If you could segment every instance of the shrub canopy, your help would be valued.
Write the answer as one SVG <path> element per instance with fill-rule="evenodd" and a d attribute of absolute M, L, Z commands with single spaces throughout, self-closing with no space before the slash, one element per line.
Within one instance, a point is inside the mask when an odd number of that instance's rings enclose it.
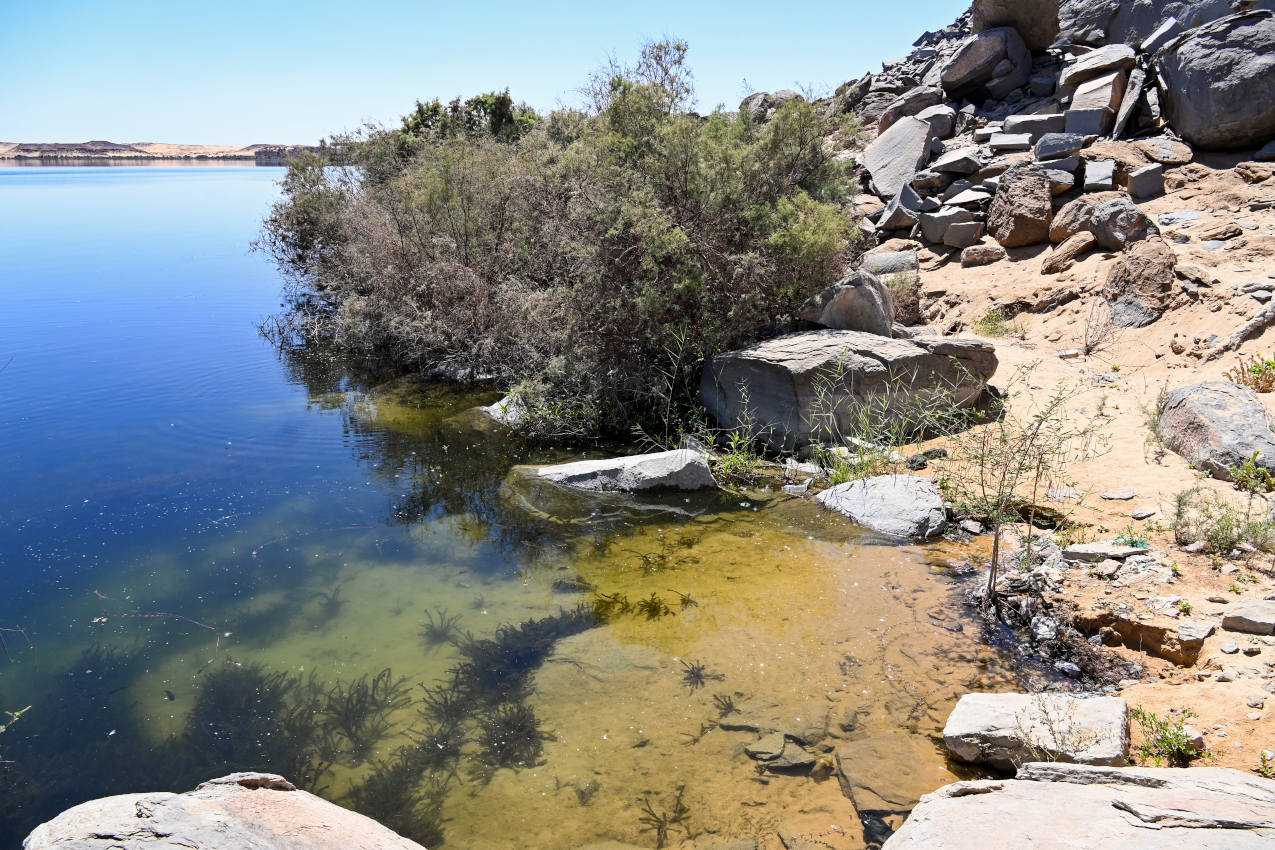
<path fill-rule="evenodd" d="M 609 67 L 586 88 L 591 107 L 538 116 L 504 92 L 444 106 L 419 104 L 397 130 L 371 129 L 290 163 L 281 198 L 266 222 L 262 243 L 289 274 L 289 313 L 275 327 L 302 342 L 326 341 L 357 352 L 373 353 L 409 368 L 489 376 L 518 391 L 533 412 L 531 427 L 548 435 L 591 435 L 651 424 L 664 433 L 696 407 L 698 377 L 704 357 L 775 334 L 803 299 L 836 279 L 858 230 L 846 207 L 849 189 L 846 172 L 825 146 L 825 137 L 841 127 L 806 100 L 791 100 L 765 123 L 718 110 L 706 118 L 684 110 L 692 91 L 682 42 L 647 45 L 636 68 Z"/>

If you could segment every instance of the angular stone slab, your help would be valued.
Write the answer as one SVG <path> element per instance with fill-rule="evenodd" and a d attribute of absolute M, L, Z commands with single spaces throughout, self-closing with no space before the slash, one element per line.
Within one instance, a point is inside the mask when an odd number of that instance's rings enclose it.
<path fill-rule="evenodd" d="M 1076 86 L 1090 79 L 1118 70 L 1127 71 L 1133 69 L 1136 59 L 1135 51 L 1130 46 L 1123 44 L 1108 44 L 1082 56 L 1062 72 L 1058 83 L 1063 86 Z"/>
<path fill-rule="evenodd" d="M 1275 635 L 1275 601 L 1260 601 L 1232 605 L 1227 608 L 1222 624 L 1223 630 L 1262 635 Z"/>
<path fill-rule="evenodd" d="M 1107 559 L 1122 560 L 1133 555 L 1146 554 L 1146 549 L 1137 547 L 1125 546 L 1111 542 L 1094 542 L 1092 543 L 1074 544 L 1062 550 L 1062 555 L 1065 560 L 1074 562 L 1097 563 Z"/>
<path fill-rule="evenodd" d="M 707 409 L 718 424 L 733 429 L 745 422 L 760 423 L 760 437 L 776 450 L 792 451 L 815 440 L 837 443 L 842 435 L 856 435 L 858 415 L 867 404 L 874 418 L 903 416 L 913 405 L 951 403 L 966 406 L 976 401 L 998 365 L 994 347 L 982 341 L 925 337 L 910 340 L 894 339 L 853 331 L 826 330 L 792 334 L 712 357 L 704 370 L 700 393 Z M 831 393 L 831 411 L 825 409 Z"/>
<path fill-rule="evenodd" d="M 1096 765 L 1120 765 L 1126 763 L 1130 746 L 1129 711 L 1125 700 L 1115 697 L 1074 694 L 976 694 L 963 695 L 949 717 L 943 731 L 944 742 L 950 754 L 961 761 L 988 765 L 1001 770 L 1012 770 L 1045 754 L 1059 761 Z"/>
<path fill-rule="evenodd" d="M 913 175 L 923 168 L 928 159 L 934 136 L 933 129 L 929 123 L 914 117 L 902 117 L 875 139 L 863 152 L 862 163 L 871 176 L 874 190 L 881 198 L 893 198 L 909 183 Z"/>
<path fill-rule="evenodd" d="M 1231 481 L 1230 468 L 1239 466 L 1256 452 L 1260 452 L 1257 465 L 1275 472 L 1275 437 L 1270 416 L 1252 389 L 1224 381 L 1213 381 L 1181 387 L 1170 392 L 1161 411 L 1160 420 L 1167 447 L 1216 478 Z"/>
<path fill-rule="evenodd" d="M 1210 767 L 1174 768 L 1121 768 L 1034 762 L 1020 769 L 1015 779 L 970 781 L 951 784 L 923 797 L 900 830 L 886 841 L 883 850 L 996 850 L 1003 848 L 1049 848 L 1053 850 L 1093 850 L 1098 847 L 1136 850 L 1266 850 L 1275 838 L 1275 781 L 1234 769 Z"/>
<path fill-rule="evenodd" d="M 537 468 L 535 472 L 540 479 L 580 489 L 601 492 L 631 492 L 658 489 L 692 490 L 717 486 L 712 473 L 705 459 L 697 452 L 680 449 L 671 451 L 617 458 L 581 461 Z"/>

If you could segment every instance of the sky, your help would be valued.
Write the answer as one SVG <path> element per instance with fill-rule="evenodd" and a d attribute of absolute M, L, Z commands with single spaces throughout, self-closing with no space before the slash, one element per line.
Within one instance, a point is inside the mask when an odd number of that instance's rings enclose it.
<path fill-rule="evenodd" d="M 481 0 L 467 2 L 244 0 L 140 2 L 133 0 L 64 0 L 46 3 L 13 3 L 0 15 L 0 49 L 6 80 L 0 87 L 0 142 L 74 142 L 91 140 L 202 144 L 307 143 L 369 123 L 393 124 L 419 100 L 449 99 L 508 87 L 514 98 L 541 110 L 579 103 L 578 88 L 611 57 L 632 63 L 644 42 L 669 37 L 686 39 L 701 112 L 722 104 L 733 110 L 748 87 L 761 91 L 808 87 L 821 94 L 903 55 L 923 32 L 950 24 L 969 6 L 969 0 L 911 0 L 882 3 L 869 0 L 767 0 L 639 0 L 630 3 Z"/>

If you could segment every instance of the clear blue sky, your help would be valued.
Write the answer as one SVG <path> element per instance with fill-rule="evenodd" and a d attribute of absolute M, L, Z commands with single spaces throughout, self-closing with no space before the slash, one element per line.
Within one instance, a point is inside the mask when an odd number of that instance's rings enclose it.
<path fill-rule="evenodd" d="M 826 91 L 907 52 L 916 36 L 952 22 L 968 5 L 968 0 L 754 2 L 750 0 L 638 0 L 629 3 L 490 0 L 470 2 L 239 0 L 140 2 L 135 0 L 8 3 L 0 22 L 0 55 L 6 79 L 0 87 L 0 141 L 107 141 L 230 144 L 266 142 L 306 143 L 365 122 L 393 123 L 419 99 L 443 98 L 509 87 L 514 97 L 541 109 L 576 102 L 579 85 L 612 54 L 631 62 L 643 41 L 669 35 L 688 40 L 701 109 L 739 103 L 744 79 L 757 91 L 807 86 Z"/>

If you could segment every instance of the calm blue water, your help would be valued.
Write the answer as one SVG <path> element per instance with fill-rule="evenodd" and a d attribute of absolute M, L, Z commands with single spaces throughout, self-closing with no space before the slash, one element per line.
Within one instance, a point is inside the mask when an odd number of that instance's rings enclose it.
<path fill-rule="evenodd" d="M 140 790 L 179 790 L 237 769 L 270 769 L 429 844 L 471 848 L 556 848 L 609 840 L 654 845 L 644 803 L 663 809 L 684 795 L 692 815 L 672 831 L 747 838 L 772 819 L 821 836 L 837 823 L 842 848 L 862 847 L 860 818 L 834 782 L 814 782 L 806 771 L 757 782 L 757 766 L 740 753 L 755 736 L 715 728 L 730 700 L 782 718 L 826 718 L 810 754 L 831 753 L 836 740 L 906 740 L 910 770 L 920 765 L 941 785 L 947 769 L 937 737 L 947 710 L 966 689 L 991 686 L 1006 675 L 998 656 L 960 629 L 948 586 L 917 548 L 874 545 L 849 524 L 800 500 L 725 493 L 619 502 L 528 490 L 506 476 L 512 466 L 562 454 L 530 451 L 466 413 L 495 394 L 391 380 L 319 352 L 278 351 L 256 332 L 257 323 L 278 309 L 283 281 L 250 245 L 277 194 L 281 168 L 0 167 L 0 630 L 10 657 L 0 656 L 0 711 L 33 707 L 0 738 L 0 847 L 14 847 L 34 825 L 85 799 Z M 689 679 L 688 659 L 708 676 Z"/>

